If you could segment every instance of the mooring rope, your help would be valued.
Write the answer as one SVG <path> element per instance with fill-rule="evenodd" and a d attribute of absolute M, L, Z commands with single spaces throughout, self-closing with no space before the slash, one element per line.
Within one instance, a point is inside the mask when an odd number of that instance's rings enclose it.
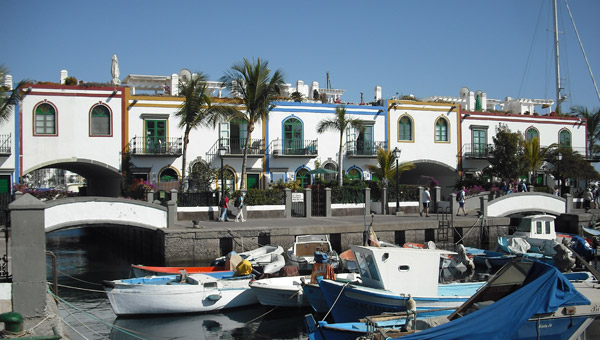
<path fill-rule="evenodd" d="M 336 298 L 336 299 L 328 311 L 323 318 L 322 321 L 326 321 L 325 320 L 336 304 L 341 295 L 343 291 L 350 283 L 351 282 L 346 282 L 340 291 L 340 292 Z"/>

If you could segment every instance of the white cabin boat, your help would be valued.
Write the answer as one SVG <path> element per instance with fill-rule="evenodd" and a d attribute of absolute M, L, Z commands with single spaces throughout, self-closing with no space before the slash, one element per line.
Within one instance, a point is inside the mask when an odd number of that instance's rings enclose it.
<path fill-rule="evenodd" d="M 267 274 L 272 274 L 276 273 L 285 266 L 285 258 L 283 255 L 284 251 L 281 246 L 270 245 L 267 245 L 251 250 L 239 253 L 242 259 L 248 260 L 251 264 L 253 268 L 262 273 Z M 224 266 L 226 261 L 226 256 L 222 256 L 212 261 L 211 266 Z"/>
<path fill-rule="evenodd" d="M 188 275 L 175 275 L 157 276 L 109 281 L 104 281 L 103 284 L 109 300 L 116 315 L 157 314 L 207 312 L 250 305 L 259 302 L 249 286 L 249 282 L 253 279 L 252 275 L 236 277 L 231 276 L 219 278 L 203 274 L 190 274 Z"/>
<path fill-rule="evenodd" d="M 337 268 L 339 264 L 339 255 L 332 248 L 328 235 L 300 235 L 295 238 L 293 246 L 286 251 L 286 260 L 288 264 L 298 266 L 299 271 L 304 272 L 310 272 L 315 261 L 314 257 L 316 250 L 327 254 L 328 258 L 328 262 L 333 268 Z"/>

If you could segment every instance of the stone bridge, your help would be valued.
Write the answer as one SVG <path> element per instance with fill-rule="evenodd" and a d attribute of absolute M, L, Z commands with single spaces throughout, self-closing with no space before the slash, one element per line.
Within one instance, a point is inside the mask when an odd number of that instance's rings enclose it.
<path fill-rule="evenodd" d="M 531 192 L 522 192 L 518 193 L 513 193 L 489 200 L 489 196 L 484 196 L 480 197 L 480 208 L 484 217 L 505 217 L 514 214 L 526 212 L 545 213 L 555 215 L 567 214 L 570 213 L 573 205 L 573 200 L 571 195 L 567 194 L 564 198 L 545 193 Z"/>

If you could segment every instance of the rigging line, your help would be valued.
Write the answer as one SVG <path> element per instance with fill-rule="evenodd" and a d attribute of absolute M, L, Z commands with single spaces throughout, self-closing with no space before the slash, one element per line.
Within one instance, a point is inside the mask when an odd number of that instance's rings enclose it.
<path fill-rule="evenodd" d="M 534 44 L 535 38 L 537 34 L 537 27 L 539 27 L 540 22 L 542 15 L 542 11 L 544 7 L 544 3 L 542 3 L 540 7 L 540 10 L 534 32 L 530 46 L 529 52 L 526 63 L 525 68 L 521 82 L 520 89 L 519 87 L 518 97 L 521 97 L 521 95 L 526 76 L 528 67 L 530 62 Z"/>
<path fill-rule="evenodd" d="M 57 284 L 58 287 L 60 287 L 72 289 L 86 291 L 92 292 L 105 294 L 106 292 L 103 290 L 98 290 L 83 288 L 71 286 L 61 284 Z M 52 285 L 51 281 L 47 283 L 50 285 Z"/>
<path fill-rule="evenodd" d="M 336 298 L 334 302 L 326 314 L 323 318 L 322 321 L 324 321 L 330 313 L 335 306 L 337 302 L 344 290 L 350 283 L 351 282 L 346 282 L 341 289 L 340 292 Z"/>
<path fill-rule="evenodd" d="M 599 100 L 600 102 L 600 93 L 594 77 L 585 51 L 577 29 L 569 6 L 567 0 L 564 0 L 567 9 L 574 29 L 581 49 L 592 80 L 596 93 Z"/>
<path fill-rule="evenodd" d="M 90 340 L 87 338 L 82 334 L 78 331 L 63 318 L 61 317 L 59 317 L 65 325 L 66 325 L 85 340 Z"/>
<path fill-rule="evenodd" d="M 99 336 L 103 339 L 108 339 L 107 337 L 92 329 L 83 322 L 72 313 L 68 308 L 64 308 L 64 306 L 63 305 L 64 310 L 68 312 L 70 316 L 76 320 L 78 322 L 86 329 L 94 334 L 95 334 Z M 63 317 L 63 321 L 65 321 Z"/>
<path fill-rule="evenodd" d="M 57 269 L 57 273 L 61 273 L 60 274 L 75 280 L 78 281 L 92 285 L 95 285 L 102 286 L 101 284 L 88 281 L 80 279 L 77 278 L 69 275 L 64 272 Z M 47 264 L 47 267 L 51 267 L 51 265 L 49 264 Z"/>
<path fill-rule="evenodd" d="M 248 324 L 257 320 L 265 316 L 278 308 L 280 306 L 275 306 L 275 307 L 253 319 L 246 322 L 244 323 L 247 324 Z"/>
<path fill-rule="evenodd" d="M 99 322 L 109 327 L 117 329 L 112 325 L 109 324 L 96 316 L 81 309 L 77 307 L 65 300 L 55 295 L 50 291 L 47 292 L 59 301 L 87 315 Z M 135 338 L 145 340 L 145 339 L 138 336 L 134 334 L 124 331 L 121 330 L 122 332 Z"/>

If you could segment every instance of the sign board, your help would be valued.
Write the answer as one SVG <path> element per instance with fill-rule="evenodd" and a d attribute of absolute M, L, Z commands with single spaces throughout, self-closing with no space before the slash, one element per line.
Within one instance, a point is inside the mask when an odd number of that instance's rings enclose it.
<path fill-rule="evenodd" d="M 305 201 L 304 200 L 304 193 L 292 193 L 292 203 L 301 202 Z"/>

